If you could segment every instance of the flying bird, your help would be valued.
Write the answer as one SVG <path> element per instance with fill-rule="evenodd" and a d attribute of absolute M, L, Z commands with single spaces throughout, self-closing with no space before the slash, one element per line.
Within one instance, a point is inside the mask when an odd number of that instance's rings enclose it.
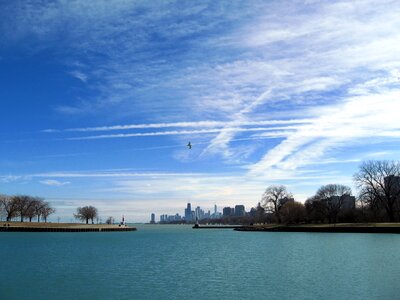
<path fill-rule="evenodd" d="M 192 145 L 190 141 L 189 142 L 187 145 L 187 146 L 190 150 L 192 147 Z"/>

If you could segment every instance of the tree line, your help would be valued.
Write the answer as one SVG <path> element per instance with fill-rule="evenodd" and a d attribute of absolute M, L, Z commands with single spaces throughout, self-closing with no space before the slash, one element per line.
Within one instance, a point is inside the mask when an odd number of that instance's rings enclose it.
<path fill-rule="evenodd" d="M 18 218 L 22 223 L 27 219 L 30 223 L 35 218 L 39 223 L 41 219 L 46 223 L 48 217 L 56 211 L 52 206 L 42 198 L 25 195 L 16 195 L 12 196 L 4 195 L 0 195 L 0 216 L 5 216 L 7 223 L 13 219 Z M 90 220 L 93 225 L 95 219 L 98 218 L 98 208 L 91 206 L 86 206 L 82 207 L 78 207 L 74 217 L 81 221 L 85 221 L 87 225 Z M 108 224 L 112 224 L 114 221 L 112 217 L 109 217 L 106 222 Z"/>
<path fill-rule="evenodd" d="M 20 218 L 21 223 L 26 219 L 32 222 L 32 219 L 37 219 L 37 222 L 40 222 L 41 218 L 46 223 L 48 217 L 55 212 L 55 209 L 51 207 L 51 205 L 42 198 L 38 197 L 34 197 L 26 195 L 16 195 L 12 196 L 4 195 L 0 195 L 0 214 L 6 216 L 6 221 L 10 221 L 14 218 Z"/>
<path fill-rule="evenodd" d="M 357 173 L 354 174 L 353 179 L 358 191 L 358 196 L 352 196 L 352 191 L 350 187 L 339 184 L 329 184 L 321 186 L 314 195 L 306 200 L 304 204 L 294 200 L 293 195 L 289 192 L 285 186 L 279 185 L 269 186 L 265 191 L 262 197 L 260 204 L 264 211 L 261 217 L 261 222 L 292 223 L 325 223 L 348 222 L 396 222 L 400 221 L 400 161 L 366 161 L 361 164 Z"/>

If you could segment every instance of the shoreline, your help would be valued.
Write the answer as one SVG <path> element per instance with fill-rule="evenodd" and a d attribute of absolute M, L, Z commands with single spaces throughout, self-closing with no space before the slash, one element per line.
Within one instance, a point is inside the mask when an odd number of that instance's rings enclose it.
<path fill-rule="evenodd" d="M 138 230 L 134 227 L 131 227 L 126 225 L 110 224 L 92 224 L 70 223 L 47 223 L 25 222 L 16 222 L 12 221 L 8 222 L 2 221 L 0 224 L 0 232 L 101 232 L 134 231 Z"/>
<path fill-rule="evenodd" d="M 244 226 L 242 225 L 203 225 L 205 226 L 199 225 L 195 225 L 191 227 L 194 229 L 232 229 L 241 228 Z"/>
<path fill-rule="evenodd" d="M 245 226 L 238 228 L 233 229 L 236 231 L 266 232 L 298 232 L 321 233 L 379 233 L 396 234 L 400 234 L 400 223 L 380 223 L 366 224 L 348 223 L 346 224 L 341 224 L 305 225 L 283 225 L 249 226 Z"/>

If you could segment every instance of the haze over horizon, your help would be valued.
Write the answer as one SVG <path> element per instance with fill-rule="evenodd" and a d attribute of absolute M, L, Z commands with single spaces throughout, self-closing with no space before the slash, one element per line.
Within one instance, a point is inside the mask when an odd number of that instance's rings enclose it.
<path fill-rule="evenodd" d="M 396 1 L 188 1 L 148 1 L 100 0 L 34 1 L 0 1 L 0 97 L 1 101 L 0 194 L 29 194 L 46 198 L 58 211 L 51 217 L 69 221 L 77 206 L 95 205 L 102 217 L 125 215 L 128 221 L 149 221 L 150 213 L 182 214 L 187 202 L 205 209 L 243 204 L 248 208 L 256 205 L 266 187 L 271 184 L 284 184 L 302 203 L 323 184 L 337 183 L 353 186 L 352 177 L 363 160 L 399 160 L 400 149 L 400 3 Z M 194 147 L 189 150 L 186 146 L 189 140 Z"/>

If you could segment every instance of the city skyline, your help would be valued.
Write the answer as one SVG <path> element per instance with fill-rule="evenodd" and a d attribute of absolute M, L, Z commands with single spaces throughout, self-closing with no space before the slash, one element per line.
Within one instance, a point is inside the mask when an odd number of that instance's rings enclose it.
<path fill-rule="evenodd" d="M 233 216 L 240 217 L 244 216 L 248 213 L 246 210 L 244 205 L 240 204 L 236 204 L 232 207 L 228 206 L 222 207 L 222 211 L 218 211 L 218 207 L 217 204 L 214 205 L 213 210 L 209 209 L 204 209 L 197 205 L 193 210 L 191 203 L 187 203 L 186 208 L 183 209 L 183 213 L 182 215 L 178 212 L 171 214 L 160 213 L 159 217 L 159 221 L 155 221 L 156 219 L 156 214 L 151 212 L 150 217 L 150 224 L 159 223 L 170 223 L 177 222 L 194 223 L 206 219 L 219 219 L 223 217 Z M 252 209 L 256 209 L 255 205 Z"/>
<path fill-rule="evenodd" d="M 58 211 L 51 217 L 69 221 L 78 206 L 91 205 L 97 207 L 102 218 L 125 216 L 128 222 L 149 222 L 149 214 L 174 213 L 189 203 L 212 208 L 216 202 L 221 208 L 237 202 L 249 208 L 257 205 L 266 187 L 273 184 L 285 185 L 297 201 L 303 202 L 322 185 L 336 183 L 350 186 L 356 195 L 352 177 L 363 160 L 398 160 L 400 152 L 400 62 L 397 57 L 400 52 L 400 5 L 398 1 L 256 1 L 150 1 L 36 1 L 4 1 L 0 3 L 0 97 L 1 101 L 0 194 L 24 194 L 43 197 Z"/>

